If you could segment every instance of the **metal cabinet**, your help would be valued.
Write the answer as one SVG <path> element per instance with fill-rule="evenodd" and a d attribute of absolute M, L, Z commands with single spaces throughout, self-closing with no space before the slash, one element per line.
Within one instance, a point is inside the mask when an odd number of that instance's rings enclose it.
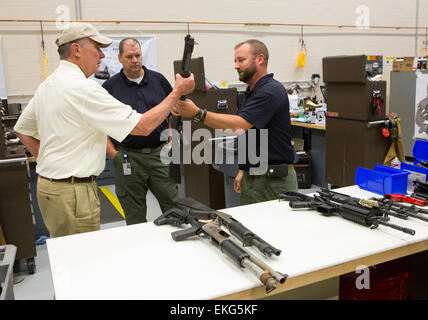
<path fill-rule="evenodd" d="M 16 158 L 0 160 L 0 221 L 7 244 L 12 244 L 17 247 L 16 260 L 21 260 L 25 259 L 29 273 L 35 273 L 35 267 L 34 258 L 36 255 L 33 215 L 31 209 L 31 204 L 28 175 L 27 160 L 25 156 L 21 158 Z"/>
<path fill-rule="evenodd" d="M 36 162 L 29 161 L 30 172 L 29 181 L 30 185 L 30 189 L 32 209 L 35 221 L 34 231 L 35 235 L 35 240 L 38 240 L 41 236 L 49 237 L 50 235 L 47 229 L 42 216 L 37 200 L 37 185 L 38 175 L 36 172 Z"/>
<path fill-rule="evenodd" d="M 211 164 L 196 164 L 192 162 L 191 164 L 184 164 L 184 176 L 185 196 L 198 200 L 208 207 L 215 209 L 226 208 L 225 195 L 225 186 L 224 175 L 220 172 L 214 169 Z M 205 108 L 209 111 L 224 114 L 237 114 L 238 93 L 236 88 L 230 88 L 228 89 L 212 89 L 205 92 L 196 91 L 188 96 L 191 99 L 199 106 Z M 215 135 L 215 130 L 207 127 L 201 124 L 191 122 L 191 133 L 200 128 L 209 129 L 213 138 Z M 215 142 L 212 142 L 212 164 L 214 161 L 214 157 L 216 149 Z M 197 141 L 191 141 L 191 152 L 200 143 Z"/>
<path fill-rule="evenodd" d="M 355 174 L 358 167 L 373 168 L 376 163 L 382 163 L 390 144 L 389 140 L 383 138 L 380 128 L 368 129 L 367 122 L 385 119 L 386 93 L 386 81 L 368 81 L 366 75 L 366 63 L 367 59 L 365 55 L 357 56 L 340 56 L 323 58 L 323 72 L 324 80 L 327 84 L 327 103 L 328 115 L 326 119 L 326 181 L 332 185 L 342 187 L 355 184 Z"/>

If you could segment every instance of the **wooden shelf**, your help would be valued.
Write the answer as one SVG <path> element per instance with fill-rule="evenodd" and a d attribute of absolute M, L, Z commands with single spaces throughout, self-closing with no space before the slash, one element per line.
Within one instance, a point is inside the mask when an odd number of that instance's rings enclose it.
<path fill-rule="evenodd" d="M 291 120 L 291 125 L 296 126 L 304 127 L 314 129 L 322 130 L 326 130 L 326 126 L 325 125 L 321 125 L 306 123 L 299 122 Z"/>

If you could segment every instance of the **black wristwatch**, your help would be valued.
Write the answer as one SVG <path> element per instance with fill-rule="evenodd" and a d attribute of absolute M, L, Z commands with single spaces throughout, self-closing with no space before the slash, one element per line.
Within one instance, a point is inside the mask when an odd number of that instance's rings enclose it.
<path fill-rule="evenodd" d="M 197 113 L 194 117 L 193 120 L 195 123 L 199 123 L 201 120 L 201 118 L 203 110 L 200 107 Z"/>

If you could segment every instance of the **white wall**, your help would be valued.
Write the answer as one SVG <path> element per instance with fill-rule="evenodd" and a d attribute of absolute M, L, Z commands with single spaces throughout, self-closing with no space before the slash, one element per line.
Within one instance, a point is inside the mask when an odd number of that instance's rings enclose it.
<path fill-rule="evenodd" d="M 370 26 L 421 26 L 428 27 L 428 0 L 415 1 L 381 0 L 376 1 L 346 0 L 323 1 L 313 0 L 290 1 L 286 0 L 219 0 L 215 1 L 197 0 L 161 0 L 155 1 L 133 0 L 122 1 L 112 0 L 81 0 L 81 20 L 116 20 L 234 22 L 243 24 L 190 24 L 190 31 L 200 45 L 195 47 L 194 56 L 204 56 L 206 77 L 211 81 L 238 81 L 233 61 L 234 44 L 249 38 L 256 38 L 266 42 L 270 52 L 269 69 L 279 81 L 310 79 L 312 73 L 322 74 L 322 57 L 327 56 L 349 54 L 359 54 L 393 56 L 415 56 L 415 43 L 419 55 L 425 39 L 426 30 L 419 30 L 417 39 L 414 29 L 371 29 L 307 27 L 303 29 L 307 50 L 306 66 L 302 69 L 297 68 L 296 63 L 299 50 L 300 27 L 270 26 L 246 26 L 242 23 L 355 25 L 359 14 L 355 11 L 358 6 L 365 5 L 370 9 Z M 28 97 L 16 97 L 16 95 L 31 95 L 43 79 L 40 23 L 0 22 L 0 33 L 3 38 L 3 59 L 8 93 L 13 101 L 28 102 Z M 157 39 L 159 69 L 172 83 L 174 79 L 172 61 L 182 58 L 183 40 L 187 30 L 187 24 L 93 23 L 105 35 L 155 35 Z M 68 6 L 71 19 L 76 19 L 76 0 L 45 0 L 36 2 L 32 0 L 0 0 L 0 19 L 57 19 L 56 8 L 60 5 Z M 46 53 L 49 60 L 49 71 L 55 70 L 59 61 L 54 42 L 58 31 L 54 22 L 43 24 Z M 388 77 L 390 69 L 386 68 L 385 73 Z"/>

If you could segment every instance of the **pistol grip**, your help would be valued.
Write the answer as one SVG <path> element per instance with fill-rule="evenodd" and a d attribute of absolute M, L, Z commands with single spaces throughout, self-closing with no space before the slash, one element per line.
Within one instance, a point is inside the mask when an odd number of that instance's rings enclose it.
<path fill-rule="evenodd" d="M 200 228 L 195 226 L 189 228 L 188 229 L 176 231 L 172 233 L 171 232 L 172 238 L 176 241 L 181 241 L 186 239 L 192 236 L 197 235 Z"/>

